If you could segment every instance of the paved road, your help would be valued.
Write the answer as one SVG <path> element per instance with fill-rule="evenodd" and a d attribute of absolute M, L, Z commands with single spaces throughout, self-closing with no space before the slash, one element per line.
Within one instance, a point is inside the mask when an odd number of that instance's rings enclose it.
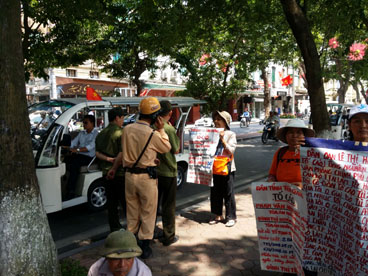
<path fill-rule="evenodd" d="M 73 248 L 80 246 L 93 240 L 98 240 L 105 236 L 109 230 L 106 217 L 106 211 L 91 213 L 85 205 L 81 205 L 48 215 L 49 222 L 52 234 L 56 243 L 59 253 L 65 252 Z M 239 142 L 235 156 L 235 160 L 237 168 L 235 183 L 235 187 L 242 187 L 251 180 L 258 179 L 265 176 L 270 165 L 273 154 L 277 147 L 279 147 L 281 143 L 272 142 L 267 145 L 261 145 L 260 138 L 248 140 L 243 142 Z M 178 191 L 177 200 L 177 211 L 207 199 L 209 195 L 209 188 L 204 186 L 193 184 L 185 184 L 185 186 Z"/>

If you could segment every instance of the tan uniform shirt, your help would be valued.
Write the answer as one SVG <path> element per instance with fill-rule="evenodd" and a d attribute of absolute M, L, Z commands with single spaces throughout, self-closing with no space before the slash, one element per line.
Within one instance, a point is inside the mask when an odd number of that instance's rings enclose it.
<path fill-rule="evenodd" d="M 123 167 L 132 167 L 138 158 L 147 142 L 149 137 L 152 133 L 152 129 L 149 124 L 140 120 L 133 124 L 126 126 L 123 130 L 122 138 L 123 144 Z M 155 162 L 154 162 L 157 156 L 157 152 L 160 153 L 165 153 L 170 151 L 171 147 L 168 136 L 163 129 L 157 131 L 155 130 L 150 142 L 136 167 L 141 168 L 145 168 L 149 166 L 156 166 Z"/>

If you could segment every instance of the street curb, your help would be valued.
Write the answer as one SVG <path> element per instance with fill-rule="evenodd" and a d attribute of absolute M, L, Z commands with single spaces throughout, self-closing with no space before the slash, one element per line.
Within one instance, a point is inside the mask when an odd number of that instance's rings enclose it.
<path fill-rule="evenodd" d="M 58 259 L 61 260 L 76 254 L 83 251 L 99 246 L 103 244 L 104 240 L 110 232 L 108 231 L 103 231 L 103 228 L 108 228 L 107 224 L 103 227 L 100 227 L 98 231 L 92 231 L 96 233 L 90 234 L 84 233 L 89 237 L 79 240 L 74 238 L 76 241 L 64 246 L 57 248 L 58 254 Z M 200 204 L 205 202 L 205 201 L 209 200 L 209 191 L 207 191 L 199 194 L 196 200 L 185 203 L 183 199 L 177 202 L 177 207 L 176 216 L 180 216 L 182 212 L 187 212 L 194 209 L 199 207 Z M 267 177 L 268 173 L 260 173 L 255 175 L 239 181 L 235 181 L 234 186 L 234 191 L 237 193 L 249 189 L 252 182 L 258 181 Z M 66 242 L 58 241 L 54 244 L 66 244 Z M 84 234 L 82 233 L 76 236 L 81 236 Z M 162 219 L 158 219 L 159 222 Z M 124 222 L 123 226 L 126 226 Z"/>

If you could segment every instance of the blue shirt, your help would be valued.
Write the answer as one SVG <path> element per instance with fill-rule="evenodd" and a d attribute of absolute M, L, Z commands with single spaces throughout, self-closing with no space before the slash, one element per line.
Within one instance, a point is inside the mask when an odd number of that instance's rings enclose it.
<path fill-rule="evenodd" d="M 242 116 L 247 117 L 249 117 L 249 112 L 247 111 L 245 111 Z"/>
<path fill-rule="evenodd" d="M 89 133 L 88 134 L 86 130 L 81 131 L 73 140 L 71 143 L 71 148 L 81 148 L 86 147 L 88 151 L 89 152 L 81 152 L 79 153 L 90 157 L 94 157 L 95 155 L 95 139 L 98 134 L 98 129 L 94 129 Z"/>

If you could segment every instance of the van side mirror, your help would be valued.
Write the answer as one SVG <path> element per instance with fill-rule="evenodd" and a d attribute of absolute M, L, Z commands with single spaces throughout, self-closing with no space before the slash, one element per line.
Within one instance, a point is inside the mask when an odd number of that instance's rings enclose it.
<path fill-rule="evenodd" d="M 70 147 L 71 145 L 71 135 L 69 134 L 64 134 L 60 142 L 60 146 Z"/>

